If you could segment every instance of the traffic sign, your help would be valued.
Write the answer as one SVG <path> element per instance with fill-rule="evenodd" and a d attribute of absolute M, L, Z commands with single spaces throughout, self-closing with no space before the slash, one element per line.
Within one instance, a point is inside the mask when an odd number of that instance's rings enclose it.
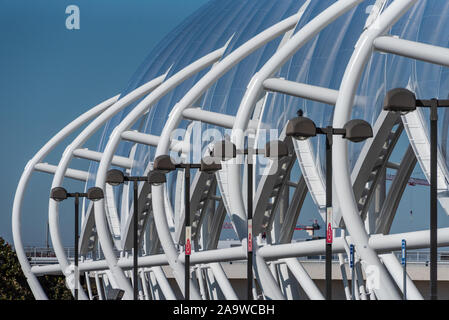
<path fill-rule="evenodd" d="M 354 246 L 352 243 L 350 246 L 350 268 L 352 269 L 354 266 Z"/>
<path fill-rule="evenodd" d="M 401 257 L 401 261 L 402 265 L 405 265 L 406 261 L 406 240 L 404 239 L 402 240 L 402 244 L 401 253 L 402 253 Z"/>

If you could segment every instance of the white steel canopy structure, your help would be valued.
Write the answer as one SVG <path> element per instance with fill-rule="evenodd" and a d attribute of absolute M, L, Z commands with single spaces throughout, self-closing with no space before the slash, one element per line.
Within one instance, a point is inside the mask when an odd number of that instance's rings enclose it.
<path fill-rule="evenodd" d="M 54 175 L 50 188 L 61 187 L 66 178 L 84 181 L 86 190 L 93 185 L 104 190 L 104 200 L 84 202 L 81 225 L 79 270 L 94 278 L 100 299 L 107 299 L 115 289 L 124 290 L 124 299 L 132 299 L 134 285 L 139 287 L 142 299 L 174 299 L 184 292 L 184 224 L 186 217 L 182 196 L 185 187 L 183 171 L 167 173 L 167 183 L 152 186 L 143 181 L 138 184 L 138 203 L 133 203 L 129 183 L 115 189 L 106 183 L 107 170 L 117 168 L 132 176 L 148 175 L 157 156 L 169 154 L 179 162 L 197 162 L 210 151 L 212 142 L 223 139 L 233 142 L 238 149 L 262 147 L 268 140 L 280 139 L 286 143 L 290 155 L 278 160 L 246 155 L 221 162 L 222 169 L 211 176 L 195 169 L 190 187 L 192 239 L 190 299 L 239 299 L 221 263 L 247 259 L 246 161 L 252 156 L 255 160 L 253 221 L 254 239 L 254 299 L 299 299 L 297 287 L 301 287 L 308 299 L 323 299 L 323 294 L 297 258 L 325 253 L 324 239 L 294 243 L 292 237 L 305 197 L 309 193 L 321 218 L 325 218 L 324 137 L 298 141 L 285 135 L 286 124 L 300 109 L 318 125 L 340 128 L 352 118 L 364 119 L 372 125 L 374 136 L 363 143 L 353 144 L 338 136 L 334 137 L 333 160 L 333 197 L 335 236 L 332 250 L 339 258 L 346 298 L 351 299 L 344 267 L 351 243 L 357 252 L 357 299 L 400 299 L 402 287 L 400 264 L 391 252 L 400 249 L 404 238 L 409 249 L 429 248 L 429 230 L 390 234 L 390 229 L 405 187 L 417 162 L 430 182 L 429 138 L 428 127 L 421 110 L 403 115 L 381 110 L 386 91 L 398 87 L 406 87 L 420 97 L 447 98 L 449 54 L 448 2 L 443 0 L 328 0 L 210 1 L 174 30 L 150 53 L 121 94 L 104 101 L 70 123 L 44 145 L 28 163 L 18 184 L 12 214 L 14 244 L 24 273 L 36 299 L 48 299 L 36 276 L 57 273 L 73 279 L 73 267 L 62 245 L 58 202 L 49 198 L 48 213 L 50 234 L 58 264 L 32 267 L 25 254 L 21 236 L 22 203 L 29 179 L 35 170 Z M 445 108 L 438 154 L 438 192 L 440 204 L 449 213 L 449 179 L 447 141 L 449 112 Z M 140 283 L 132 283 L 130 275 L 133 215 L 135 205 L 138 212 L 139 269 Z M 218 243 L 223 223 L 228 216 L 240 243 L 235 247 L 219 248 Z M 410 145 L 399 164 L 392 164 L 390 157 L 402 133 L 407 135 Z M 75 137 L 66 147 L 57 164 L 43 163 L 48 154 L 75 132 Z M 97 151 L 85 149 L 84 144 L 100 129 L 102 134 Z M 69 168 L 74 157 L 90 161 L 88 172 Z M 424 299 L 411 280 L 407 277 L 408 299 Z M 449 246 L 449 228 L 439 228 L 438 246 Z M 375 268 L 378 286 L 369 286 L 363 276 Z M 388 192 L 385 183 L 387 167 L 397 171 Z M 89 282 L 88 291 L 80 290 L 79 299 L 92 299 L 92 289 Z M 169 282 L 163 268 L 168 267 L 177 283 Z"/>

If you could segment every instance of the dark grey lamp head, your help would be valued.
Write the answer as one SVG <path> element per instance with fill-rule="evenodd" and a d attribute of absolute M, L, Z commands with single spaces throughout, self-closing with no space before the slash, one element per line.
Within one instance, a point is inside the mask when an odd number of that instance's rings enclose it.
<path fill-rule="evenodd" d="M 92 201 L 96 201 L 100 200 L 104 198 L 104 194 L 102 189 L 98 187 L 92 187 L 88 189 L 87 194 L 87 198 Z"/>
<path fill-rule="evenodd" d="M 112 169 L 107 172 L 106 183 L 115 186 L 119 185 L 123 183 L 125 179 L 124 174 L 121 170 L 116 169 Z"/>
<path fill-rule="evenodd" d="M 298 117 L 289 120 L 287 126 L 286 131 L 286 135 L 294 138 L 300 140 L 304 140 L 310 137 L 316 136 L 317 131 L 315 123 L 310 119 L 302 116 L 302 110 L 298 110 Z"/>
<path fill-rule="evenodd" d="M 366 121 L 364 120 L 358 119 L 354 119 L 349 121 L 344 125 L 345 133 L 342 137 L 354 142 L 360 142 L 372 137 L 373 137 L 373 133 L 371 125 Z"/>
<path fill-rule="evenodd" d="M 161 155 L 156 157 L 153 164 L 153 168 L 155 171 L 159 171 L 163 173 L 167 173 L 176 169 L 176 166 L 169 155 Z"/>
<path fill-rule="evenodd" d="M 410 112 L 416 110 L 416 98 L 414 93 L 404 88 L 396 88 L 387 92 L 383 104 L 383 109 L 387 111 L 392 111 L 405 113 Z"/>
<path fill-rule="evenodd" d="M 68 197 L 66 189 L 62 187 L 56 187 L 51 190 L 50 198 L 51 198 L 54 200 L 59 202 L 64 200 Z"/>
<path fill-rule="evenodd" d="M 166 177 L 164 173 L 160 171 L 154 170 L 153 170 L 149 172 L 148 177 L 148 183 L 154 185 L 160 185 L 166 182 Z"/>

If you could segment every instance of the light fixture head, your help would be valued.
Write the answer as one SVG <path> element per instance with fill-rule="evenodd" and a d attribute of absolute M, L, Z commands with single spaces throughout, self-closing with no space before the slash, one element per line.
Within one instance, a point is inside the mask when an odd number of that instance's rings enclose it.
<path fill-rule="evenodd" d="M 163 173 L 167 173 L 176 169 L 175 163 L 174 163 L 169 155 L 161 155 L 156 157 L 153 164 L 153 168 L 154 170 L 159 171 Z"/>
<path fill-rule="evenodd" d="M 106 181 L 106 183 L 111 184 L 109 185 L 117 186 L 123 183 L 125 179 L 124 173 L 120 170 L 116 169 L 112 169 L 107 172 Z"/>
<path fill-rule="evenodd" d="M 282 141 L 278 140 L 273 140 L 275 141 L 270 141 L 266 144 L 265 149 L 265 157 L 269 158 L 273 160 L 275 159 L 279 159 L 288 155 L 288 148 L 286 143 Z"/>
<path fill-rule="evenodd" d="M 215 158 L 210 156 L 207 156 L 203 158 L 202 157 L 201 162 L 200 171 L 208 173 L 214 173 L 222 168 L 219 158 Z"/>
<path fill-rule="evenodd" d="M 100 200 L 104 198 L 104 194 L 102 189 L 98 187 L 92 187 L 88 189 L 87 194 L 87 198 L 92 201 L 96 201 Z"/>
<path fill-rule="evenodd" d="M 411 112 L 416 110 L 416 98 L 414 93 L 404 88 L 396 88 L 387 92 L 387 93 L 384 99 L 383 105 L 383 109 L 387 111 L 391 111 L 405 113 Z"/>
<path fill-rule="evenodd" d="M 349 121 L 344 125 L 345 133 L 343 136 L 343 138 L 347 139 L 353 142 L 360 142 L 372 137 L 373 137 L 373 133 L 371 125 L 366 121 L 364 120 L 358 119 L 354 119 Z"/>
<path fill-rule="evenodd" d="M 68 197 L 66 189 L 62 187 L 54 187 L 56 188 L 52 188 L 50 196 L 50 198 L 58 202 L 60 202 L 64 200 Z"/>
<path fill-rule="evenodd" d="M 286 131 L 286 135 L 294 138 L 300 140 L 304 140 L 310 137 L 316 136 L 317 131 L 315 123 L 310 119 L 303 116 L 302 110 L 298 110 L 298 117 L 289 120 L 287 126 Z"/>
<path fill-rule="evenodd" d="M 154 185 L 160 185 L 166 182 L 166 177 L 164 173 L 160 171 L 154 170 L 153 170 L 148 173 L 148 183 Z"/>
<path fill-rule="evenodd" d="M 214 158 L 220 159 L 224 161 L 229 159 L 236 158 L 237 152 L 235 144 L 228 140 L 222 140 L 220 141 L 215 143 L 213 147 L 211 156 Z"/>

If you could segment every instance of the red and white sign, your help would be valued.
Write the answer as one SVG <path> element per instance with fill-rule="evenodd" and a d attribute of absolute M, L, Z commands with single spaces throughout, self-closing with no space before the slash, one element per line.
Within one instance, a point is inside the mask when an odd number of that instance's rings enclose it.
<path fill-rule="evenodd" d="M 190 227 L 186 227 L 186 231 L 185 234 L 186 238 L 185 239 L 185 254 L 187 255 L 191 255 L 191 227 L 189 226 Z"/>
<path fill-rule="evenodd" d="M 333 219 L 332 214 L 332 209 L 333 208 L 329 207 L 327 209 L 327 217 L 326 236 L 326 243 L 328 244 L 332 244 L 333 242 L 333 232 L 332 223 Z"/>
<path fill-rule="evenodd" d="M 253 244 L 252 239 L 252 219 L 249 219 L 248 222 L 248 252 L 252 252 L 253 249 L 252 248 Z"/>

